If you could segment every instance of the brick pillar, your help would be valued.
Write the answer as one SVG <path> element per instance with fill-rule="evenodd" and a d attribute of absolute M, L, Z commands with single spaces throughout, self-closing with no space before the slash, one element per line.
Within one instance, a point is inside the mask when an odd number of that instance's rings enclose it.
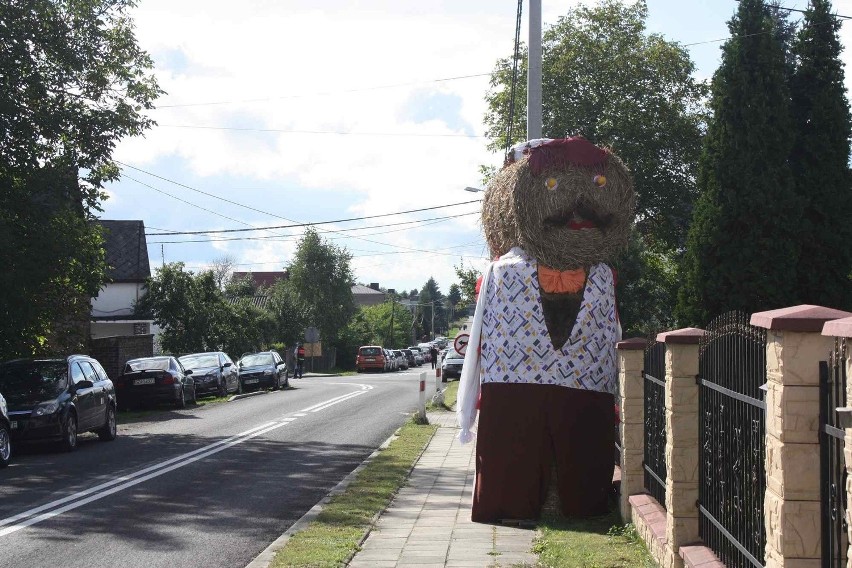
<path fill-rule="evenodd" d="M 852 405 L 852 359 L 849 355 L 848 350 L 850 345 L 849 341 L 852 336 L 852 318 L 844 318 L 829 322 L 824 325 L 822 334 L 831 338 L 847 338 L 846 382 L 847 406 Z M 846 490 L 847 507 L 846 512 L 848 530 L 847 539 L 850 544 L 847 553 L 847 568 L 852 568 L 852 509 L 848 505 L 852 500 L 852 452 L 852 428 L 846 428 L 844 442 L 844 459 L 847 473 Z"/>
<path fill-rule="evenodd" d="M 659 334 L 656 340 L 666 345 L 666 386 L 665 397 L 666 419 L 666 541 L 663 566 L 667 568 L 681 568 L 684 562 L 678 553 L 680 546 L 698 541 L 698 461 L 699 430 L 698 407 L 698 387 L 696 381 L 698 370 L 699 341 L 705 332 L 696 328 L 687 328 Z"/>
<path fill-rule="evenodd" d="M 765 568 L 818 566 L 821 554 L 820 481 L 819 474 L 820 452 L 818 435 L 819 425 L 819 360 L 825 360 L 834 339 L 820 335 L 824 324 L 828 321 L 852 315 L 846 312 L 815 306 L 805 305 L 753 314 L 750 324 L 767 329 L 766 449 L 765 453 L 766 489 L 764 504 L 766 535 Z"/>
<path fill-rule="evenodd" d="M 648 342 L 640 337 L 618 342 L 617 347 L 619 366 L 619 400 L 620 416 L 619 441 L 621 448 L 621 462 L 620 511 L 623 522 L 630 523 L 632 517 L 631 506 L 628 500 L 629 496 L 643 492 L 644 480 L 643 468 L 644 448 L 644 385 L 642 375 L 644 360 L 644 350 Z"/>

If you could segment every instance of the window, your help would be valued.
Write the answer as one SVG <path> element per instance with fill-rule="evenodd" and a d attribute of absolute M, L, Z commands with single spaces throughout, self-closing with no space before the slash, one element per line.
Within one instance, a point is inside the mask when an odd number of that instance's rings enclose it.
<path fill-rule="evenodd" d="M 82 369 L 80 368 L 79 363 L 73 363 L 71 366 L 71 373 L 72 383 L 76 384 L 86 379 L 85 375 Z"/>
<path fill-rule="evenodd" d="M 87 361 L 80 361 L 79 364 L 82 369 L 86 379 L 92 382 L 93 384 L 99 381 L 99 378 L 92 365 Z"/>

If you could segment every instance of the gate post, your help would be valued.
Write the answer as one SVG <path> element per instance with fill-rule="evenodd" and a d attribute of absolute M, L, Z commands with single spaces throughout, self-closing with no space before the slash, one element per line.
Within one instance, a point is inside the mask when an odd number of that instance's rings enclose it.
<path fill-rule="evenodd" d="M 664 566 L 678 568 L 684 565 L 678 549 L 684 545 L 696 542 L 699 538 L 698 510 L 696 506 L 699 495 L 698 483 L 699 443 L 699 390 L 695 379 L 699 372 L 699 340 L 705 333 L 703 329 L 687 328 L 659 334 L 656 340 L 666 345 L 665 409 L 666 419 L 666 491 L 665 495 L 666 515 L 666 538 Z"/>
<path fill-rule="evenodd" d="M 824 323 L 852 314 L 819 306 L 803 305 L 794 307 L 752 314 L 751 325 L 767 329 L 766 363 L 767 367 L 765 458 L 766 489 L 764 503 L 766 537 L 765 568 L 818 564 L 821 556 L 820 461 L 819 430 L 819 363 L 831 347 L 833 339 L 820 335 Z"/>
<path fill-rule="evenodd" d="M 852 498 L 852 428 L 846 427 L 845 432 L 843 454 L 847 476 L 844 496 L 848 504 Z M 823 335 L 839 338 L 844 338 L 848 341 L 852 336 L 852 318 L 845 318 L 826 323 L 823 329 Z M 849 545 L 846 556 L 848 568 L 852 568 L 852 510 L 846 506 L 847 538 Z M 852 401 L 852 357 L 846 357 L 846 386 L 845 384 L 847 407 Z"/>
<path fill-rule="evenodd" d="M 644 476 L 643 468 L 644 448 L 644 385 L 642 374 L 644 359 L 644 350 L 648 341 L 640 338 L 633 338 L 617 343 L 618 363 L 619 397 L 616 401 L 620 410 L 619 439 L 621 450 L 620 462 L 621 472 L 619 507 L 623 522 L 627 523 L 631 522 L 632 510 L 628 499 L 630 495 L 643 492 Z"/>

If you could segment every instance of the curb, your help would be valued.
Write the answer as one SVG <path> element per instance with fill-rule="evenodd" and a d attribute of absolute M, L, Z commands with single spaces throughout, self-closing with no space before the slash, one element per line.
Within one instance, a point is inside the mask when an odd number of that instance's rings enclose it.
<path fill-rule="evenodd" d="M 251 397 L 255 396 L 268 394 L 268 391 L 264 389 L 264 390 L 255 391 L 250 393 L 239 394 L 233 395 L 229 398 L 227 402 L 231 402 L 233 401 Z"/>
<path fill-rule="evenodd" d="M 286 531 L 274 541 L 248 564 L 245 568 L 268 568 L 271 564 L 277 551 L 285 546 L 291 537 L 305 529 L 310 523 L 314 521 L 332 497 L 345 491 L 359 473 L 379 454 L 381 450 L 385 449 L 397 438 L 400 427 L 375 450 L 307 512 L 300 518 Z M 358 548 L 362 545 L 369 535 L 378 519 L 387 509 L 389 503 L 371 519 L 369 525 L 358 542 Z M 413 463 L 406 477 L 406 481 L 411 473 L 432 441 L 433 434 Z M 343 566 L 347 566 L 357 552 L 357 549 L 345 559 Z"/>

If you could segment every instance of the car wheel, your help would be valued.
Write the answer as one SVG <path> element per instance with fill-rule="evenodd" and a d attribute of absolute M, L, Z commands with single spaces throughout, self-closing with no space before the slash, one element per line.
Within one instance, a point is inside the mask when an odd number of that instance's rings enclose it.
<path fill-rule="evenodd" d="M 197 393 L 195 385 L 193 385 L 192 392 L 191 404 L 193 405 L 197 405 Z"/>
<path fill-rule="evenodd" d="M 62 451 L 70 452 L 77 449 L 78 436 L 77 425 L 77 418 L 73 412 L 69 412 L 63 430 L 61 445 Z"/>
<path fill-rule="evenodd" d="M 276 378 L 272 389 L 276 391 L 281 389 L 280 378 L 280 376 L 276 376 Z"/>
<path fill-rule="evenodd" d="M 11 457 L 11 436 L 9 426 L 4 423 L 0 423 L 0 468 L 6 467 L 10 463 Z"/>
<path fill-rule="evenodd" d="M 115 407 L 111 404 L 107 407 L 105 424 L 96 432 L 101 441 L 110 441 L 115 440 L 117 433 L 117 428 Z"/>
<path fill-rule="evenodd" d="M 218 386 L 217 393 L 218 398 L 219 397 L 226 397 L 228 393 L 227 386 L 227 384 L 224 377 Z"/>
<path fill-rule="evenodd" d="M 185 391 L 183 387 L 182 387 L 180 391 L 180 397 L 176 400 L 175 404 L 176 408 L 181 409 L 186 408 L 187 400 L 186 402 Z"/>

